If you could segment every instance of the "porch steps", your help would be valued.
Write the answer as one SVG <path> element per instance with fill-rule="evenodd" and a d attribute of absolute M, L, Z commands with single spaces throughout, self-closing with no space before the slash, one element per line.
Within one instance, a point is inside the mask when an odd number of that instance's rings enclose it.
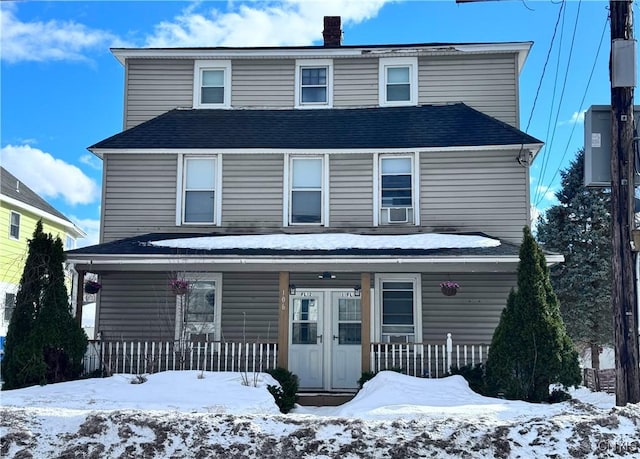
<path fill-rule="evenodd" d="M 332 392 L 301 392 L 297 394 L 299 398 L 297 404 L 304 406 L 338 406 L 351 400 L 355 396 L 355 392 L 338 393 Z"/>

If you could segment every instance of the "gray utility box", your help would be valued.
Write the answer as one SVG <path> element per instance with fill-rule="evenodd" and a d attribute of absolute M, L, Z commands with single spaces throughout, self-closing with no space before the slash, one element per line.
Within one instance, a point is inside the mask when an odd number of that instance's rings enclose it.
<path fill-rule="evenodd" d="M 584 126 L 585 137 L 584 141 L 585 155 L 585 186 L 600 187 L 611 187 L 611 171 L 610 167 L 611 149 L 611 107 L 608 105 L 593 105 L 587 111 L 585 115 Z M 640 122 L 640 106 L 636 105 L 634 108 L 634 118 L 636 125 Z M 636 171 L 635 176 L 635 184 L 640 186 L 640 176 Z"/>

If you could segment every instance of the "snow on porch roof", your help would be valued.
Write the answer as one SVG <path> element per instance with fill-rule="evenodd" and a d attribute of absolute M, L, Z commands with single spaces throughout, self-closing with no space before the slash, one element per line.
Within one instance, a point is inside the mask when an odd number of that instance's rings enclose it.
<path fill-rule="evenodd" d="M 501 245 L 499 240 L 476 235 L 457 235 L 432 233 L 424 234 L 396 235 L 365 235 L 346 233 L 326 233 L 322 234 L 280 234 L 258 235 L 220 236 L 194 237 L 161 240 L 149 242 L 153 246 L 200 250 L 249 249 L 311 251 L 325 251 L 359 249 L 374 249 L 379 250 L 392 249 L 409 250 L 413 249 L 422 250 L 430 250 L 452 248 L 480 248 L 497 247 Z"/>

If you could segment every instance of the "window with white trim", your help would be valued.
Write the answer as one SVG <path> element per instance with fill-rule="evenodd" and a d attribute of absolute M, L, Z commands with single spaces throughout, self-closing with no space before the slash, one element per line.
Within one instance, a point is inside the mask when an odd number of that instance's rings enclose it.
<path fill-rule="evenodd" d="M 324 166 L 322 157 L 291 157 L 289 173 L 290 177 L 289 214 L 289 224 L 323 224 L 323 198 Z"/>
<path fill-rule="evenodd" d="M 210 341 L 218 340 L 220 336 L 221 296 L 222 275 L 218 273 L 187 273 L 183 275 L 183 279 L 188 281 L 189 285 L 185 294 L 176 296 L 176 328 L 175 339 L 183 338 L 193 340 L 202 339 Z"/>
<path fill-rule="evenodd" d="M 230 108 L 231 84 L 231 61 L 225 60 L 221 61 L 209 60 L 196 60 L 194 66 L 194 75 L 193 104 L 194 108 Z"/>
<path fill-rule="evenodd" d="M 11 317 L 15 309 L 16 303 L 16 293 L 5 293 L 4 312 L 4 320 L 7 324 L 11 319 Z"/>
<path fill-rule="evenodd" d="M 183 162 L 182 193 L 182 224 L 216 224 L 216 201 L 219 191 L 217 185 L 217 157 L 212 157 L 184 156 Z"/>
<path fill-rule="evenodd" d="M 20 229 L 21 215 L 18 213 L 12 211 L 10 215 L 9 236 L 12 239 L 19 240 L 20 233 Z"/>
<path fill-rule="evenodd" d="M 308 108 L 331 107 L 333 100 L 333 67 L 332 60 L 297 60 L 296 65 L 295 88 L 295 106 L 298 108 Z"/>
<path fill-rule="evenodd" d="M 65 250 L 70 250 L 75 249 L 76 245 L 76 241 L 72 236 L 68 235 L 66 235 L 65 242 Z"/>
<path fill-rule="evenodd" d="M 409 156 L 379 156 L 379 198 L 380 222 L 383 224 L 409 224 L 413 223 L 414 214 L 413 210 L 415 201 L 414 196 L 415 183 L 414 182 L 414 155 Z"/>
<path fill-rule="evenodd" d="M 379 105 L 384 106 L 417 105 L 418 99 L 417 58 L 381 58 L 379 64 Z"/>
<path fill-rule="evenodd" d="M 420 274 L 382 274 L 376 277 L 376 289 L 378 293 L 376 304 L 376 322 L 378 326 L 376 332 L 381 342 L 422 342 L 420 284 Z"/>

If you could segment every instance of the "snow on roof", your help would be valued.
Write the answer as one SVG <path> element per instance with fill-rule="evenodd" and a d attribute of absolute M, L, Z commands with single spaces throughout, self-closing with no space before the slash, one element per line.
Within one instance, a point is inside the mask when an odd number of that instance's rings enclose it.
<path fill-rule="evenodd" d="M 471 235 L 458 235 L 431 233 L 427 234 L 395 235 L 363 235 L 347 233 L 326 233 L 322 234 L 282 234 L 260 235 L 220 236 L 182 238 L 153 241 L 149 244 L 162 247 L 209 250 L 224 249 L 261 249 L 284 250 L 329 250 L 352 249 L 419 249 L 424 250 L 450 248 L 483 248 L 500 246 L 500 241 L 486 237 Z"/>

